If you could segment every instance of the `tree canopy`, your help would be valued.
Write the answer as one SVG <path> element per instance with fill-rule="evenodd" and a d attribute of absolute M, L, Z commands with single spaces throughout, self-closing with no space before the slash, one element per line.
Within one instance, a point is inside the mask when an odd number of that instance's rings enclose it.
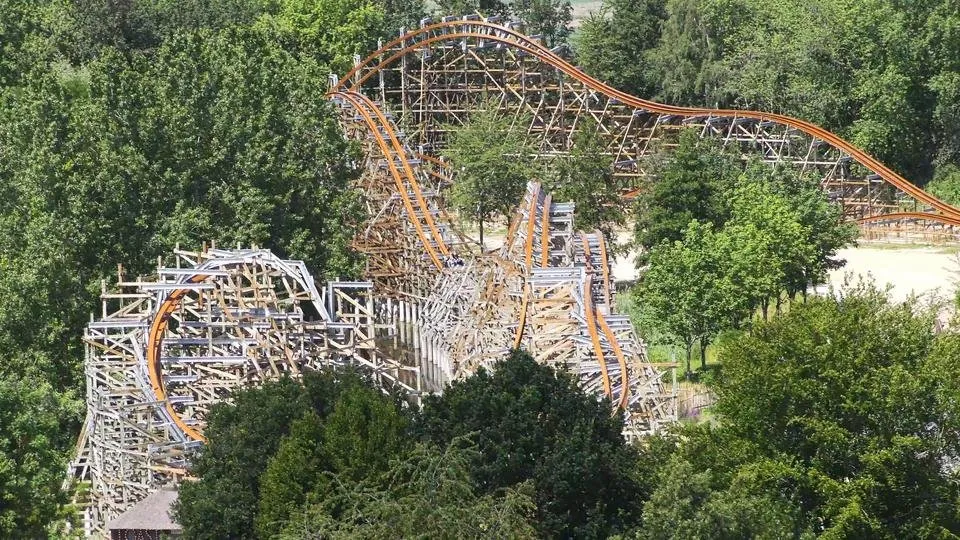
<path fill-rule="evenodd" d="M 720 108 L 745 108 L 794 115 L 840 134 L 921 185 L 931 178 L 936 167 L 959 164 L 957 118 L 960 81 L 957 76 L 958 41 L 954 39 L 960 18 L 952 1 L 940 0 L 907 3 L 894 0 L 787 0 L 772 2 L 764 0 L 605 0 L 602 10 L 585 20 L 575 42 L 578 61 L 586 71 L 624 90 L 674 105 L 693 105 Z"/>
<path fill-rule="evenodd" d="M 659 482 L 644 506 L 644 521 L 637 534 L 642 538 L 731 538 L 750 537 L 897 538 L 952 537 L 960 532 L 956 502 L 960 493 L 953 469 L 956 452 L 956 373 L 944 367 L 956 362 L 957 335 L 933 333 L 933 314 L 914 303 L 893 304 L 884 293 L 862 285 L 834 297 L 818 298 L 793 306 L 788 313 L 725 342 L 720 351 L 721 370 L 714 387 L 720 399 L 714 409 L 715 422 L 682 427 L 650 445 L 658 460 Z"/>

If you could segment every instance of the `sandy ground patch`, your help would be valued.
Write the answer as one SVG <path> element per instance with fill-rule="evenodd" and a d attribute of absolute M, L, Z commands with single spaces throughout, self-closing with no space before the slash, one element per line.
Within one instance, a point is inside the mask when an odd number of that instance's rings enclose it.
<path fill-rule="evenodd" d="M 862 279 L 871 280 L 880 287 L 891 286 L 890 297 L 900 302 L 911 294 L 924 295 L 937 294 L 950 299 L 957 286 L 955 280 L 960 280 L 960 265 L 956 248 L 912 246 L 895 246 L 865 243 L 859 246 L 842 250 L 838 253 L 838 257 L 846 261 L 845 267 L 829 273 L 828 284 L 819 288 L 823 293 L 830 287 L 841 288 L 847 279 L 855 282 Z M 612 261 L 612 272 L 614 280 L 620 282 L 636 281 L 637 271 L 633 264 L 634 253 L 619 256 Z M 488 249 L 499 248 L 503 241 L 503 234 L 495 234 L 487 237 L 485 242 Z M 618 234 L 618 243 L 624 243 L 630 239 L 632 233 L 624 231 Z"/>
<path fill-rule="evenodd" d="M 825 292 L 829 286 L 840 288 L 848 278 L 854 282 L 862 279 L 871 280 L 880 287 L 891 286 L 890 297 L 900 302 L 911 294 L 923 295 L 938 294 L 950 299 L 956 287 L 955 281 L 960 277 L 960 264 L 955 251 L 941 248 L 913 247 L 892 248 L 868 245 L 841 250 L 837 255 L 846 261 L 845 267 L 829 273 L 829 285 L 819 288 Z M 617 281 L 631 281 L 636 279 L 637 273 L 633 265 L 632 254 L 616 259 L 613 263 L 613 275 Z"/>
<path fill-rule="evenodd" d="M 867 244 L 854 248 L 839 251 L 838 256 L 847 261 L 846 267 L 830 272 L 829 283 L 835 287 L 841 287 L 846 279 L 871 279 L 879 286 L 892 286 L 891 295 L 894 300 L 902 300 L 912 294 L 922 295 L 939 294 L 948 298 L 952 297 L 960 271 L 955 250 L 936 248 L 891 248 Z"/>

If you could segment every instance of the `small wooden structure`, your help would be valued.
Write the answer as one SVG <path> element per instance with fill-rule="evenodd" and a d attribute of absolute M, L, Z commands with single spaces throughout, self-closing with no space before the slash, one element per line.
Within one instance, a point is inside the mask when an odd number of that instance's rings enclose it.
<path fill-rule="evenodd" d="M 161 489 L 152 493 L 118 517 L 107 524 L 106 528 L 109 540 L 173 540 L 181 537 L 182 527 L 174 521 L 171 513 L 173 504 L 177 498 L 178 492 L 174 489 Z"/>

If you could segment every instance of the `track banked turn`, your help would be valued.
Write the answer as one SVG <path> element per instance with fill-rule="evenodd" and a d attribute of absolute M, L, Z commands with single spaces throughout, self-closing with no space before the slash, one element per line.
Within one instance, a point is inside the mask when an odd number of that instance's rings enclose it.
<path fill-rule="evenodd" d="M 642 113 L 660 115 L 656 122 L 667 121 L 708 126 L 722 120 L 729 126 L 729 136 L 740 121 L 752 121 L 765 124 L 775 124 L 808 136 L 812 150 L 822 142 L 837 151 L 837 162 L 851 159 L 868 170 L 864 197 L 877 197 L 871 192 L 870 180 L 878 178 L 894 189 L 898 198 L 909 197 L 916 208 L 904 208 L 903 200 L 890 200 L 881 205 L 857 202 L 860 206 L 870 206 L 865 209 L 854 208 L 847 212 L 849 217 L 863 224 L 908 220 L 934 222 L 953 227 L 960 221 L 960 210 L 942 201 L 913 184 L 862 150 L 838 136 L 810 122 L 779 114 L 745 110 L 696 108 L 667 105 L 639 98 L 618 90 L 584 73 L 535 39 L 519 32 L 513 23 L 507 26 L 470 16 L 462 19 L 445 18 L 442 22 L 427 24 L 387 43 L 361 61 L 335 85 L 335 91 L 346 90 L 358 91 L 371 84 L 379 83 L 383 92 L 384 72 L 399 69 L 397 63 L 427 62 L 432 48 L 459 43 L 466 58 L 469 49 L 505 48 L 515 53 L 534 57 L 566 78 L 608 99 L 611 104 L 624 105 Z M 500 88 L 505 93 L 522 94 L 523 88 Z M 419 91 L 424 94 L 429 93 L 428 80 Z M 565 82 L 561 80 L 559 87 L 562 92 Z"/>

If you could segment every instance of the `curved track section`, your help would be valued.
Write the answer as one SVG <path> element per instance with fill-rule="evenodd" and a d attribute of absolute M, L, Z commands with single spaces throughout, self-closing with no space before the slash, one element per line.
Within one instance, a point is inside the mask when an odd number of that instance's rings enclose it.
<path fill-rule="evenodd" d="M 892 222 L 876 216 L 898 214 L 897 222 L 954 227 L 960 210 L 923 191 L 863 151 L 819 126 L 788 116 L 763 112 L 670 106 L 627 95 L 587 75 L 535 39 L 519 33 L 514 26 L 502 26 L 472 16 L 425 25 L 390 42 L 361 62 L 336 85 L 338 89 L 366 90 L 399 111 L 417 143 L 436 152 L 443 148 L 446 126 L 464 121 L 467 115 L 482 104 L 493 104 L 541 139 L 540 155 L 562 156 L 569 150 L 574 133 L 588 124 L 605 136 L 617 173 L 627 186 L 640 186 L 645 156 L 674 144 L 680 129 L 695 129 L 704 137 L 713 137 L 772 163 L 790 163 L 819 177 L 828 196 L 842 206 L 847 217 L 870 227 Z"/>
<path fill-rule="evenodd" d="M 96 529 L 157 487 L 187 473 L 190 451 L 205 441 L 202 432 L 210 406 L 228 400 L 234 390 L 275 378 L 350 364 L 364 366 L 380 385 L 401 389 L 414 396 L 419 396 L 419 369 L 401 363 L 376 348 L 378 333 L 383 331 L 375 309 L 372 282 L 331 282 L 319 290 L 303 262 L 284 260 L 265 250 L 209 250 L 197 253 L 177 250 L 172 267 L 158 267 L 155 280 L 120 281 L 116 290 L 103 290 L 103 318 L 89 323 L 84 336 L 86 348 L 87 416 L 72 474 L 91 483 L 87 520 Z"/>
<path fill-rule="evenodd" d="M 405 145 L 389 116 L 374 102 L 358 92 L 332 92 L 329 97 L 342 109 L 341 120 L 347 136 L 365 145 L 366 164 L 360 185 L 367 207 L 368 220 L 361 235 L 353 244 L 367 259 L 366 275 L 381 287 L 396 296 L 416 290 L 422 290 L 445 265 L 451 254 L 451 246 L 466 241 L 454 239 L 446 217 L 436 200 L 439 190 L 427 191 L 422 186 L 427 176 L 421 162 Z"/>

